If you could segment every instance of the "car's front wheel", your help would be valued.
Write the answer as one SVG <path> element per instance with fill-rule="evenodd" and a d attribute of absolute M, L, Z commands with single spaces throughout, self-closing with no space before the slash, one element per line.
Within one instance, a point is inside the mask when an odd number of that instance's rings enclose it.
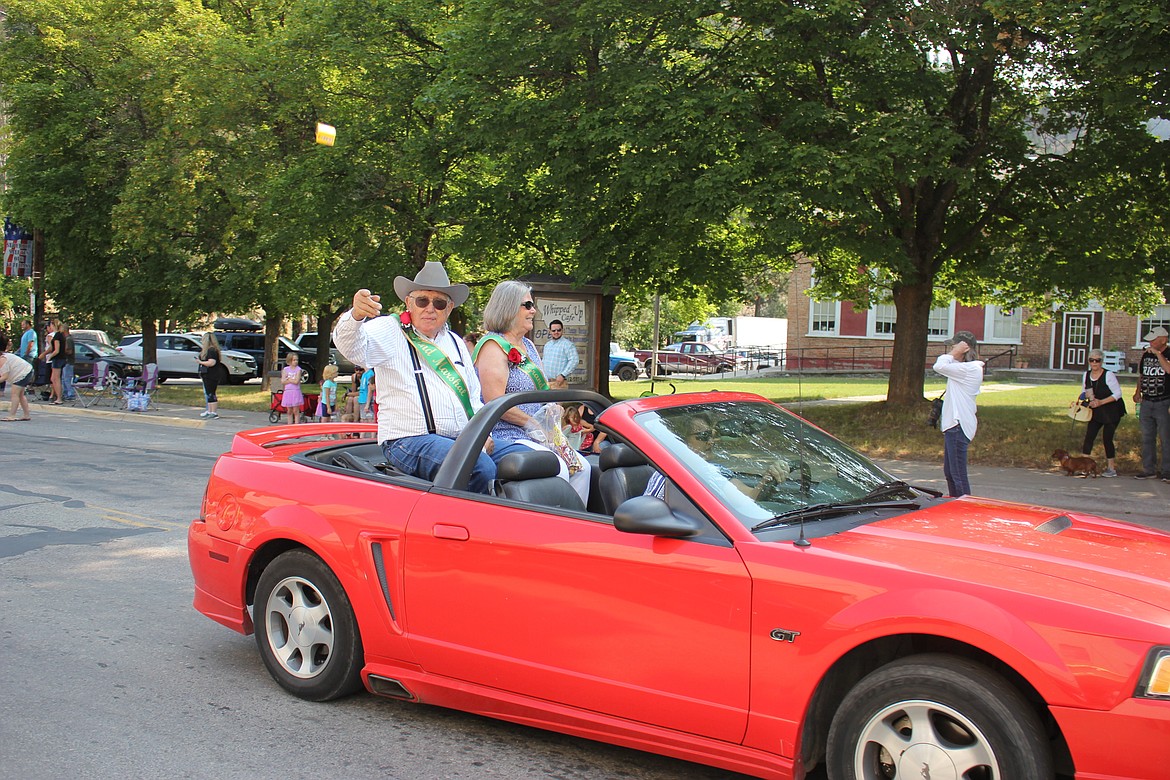
<path fill-rule="evenodd" d="M 986 667 L 962 658 L 940 655 L 920 655 L 892 662 L 862 679 L 842 701 L 830 727 L 826 755 L 829 780 L 885 780 L 926 777 L 937 780 L 1034 780 L 1053 777 L 1051 755 L 1041 722 L 1032 707 L 1016 689 Z"/>
<path fill-rule="evenodd" d="M 290 693 L 309 701 L 324 701 L 351 694 L 361 688 L 360 674 L 363 663 L 363 652 L 360 635 L 350 602 L 337 578 L 319 558 L 304 550 L 295 550 L 280 555 L 264 570 L 257 584 L 253 618 L 257 645 L 264 663 L 275 680 Z"/>
<path fill-rule="evenodd" d="M 617 376 L 620 381 L 635 381 L 638 377 L 638 369 L 632 365 L 623 365 L 618 368 Z"/>

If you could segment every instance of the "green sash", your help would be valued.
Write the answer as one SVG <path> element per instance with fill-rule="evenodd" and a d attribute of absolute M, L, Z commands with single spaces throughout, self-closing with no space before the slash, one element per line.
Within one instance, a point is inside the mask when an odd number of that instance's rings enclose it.
<path fill-rule="evenodd" d="M 501 335 L 496 333 L 489 333 L 484 335 L 476 345 L 473 356 L 473 360 L 477 357 L 484 344 L 490 341 L 494 341 L 502 348 L 506 357 L 513 348 L 523 356 L 521 362 L 517 365 L 508 361 L 510 366 L 515 365 L 529 376 L 538 390 L 548 390 L 549 386 L 546 378 L 541 370 L 534 362 L 529 359 L 524 350 L 514 346 Z"/>
<path fill-rule="evenodd" d="M 403 332 L 408 341 L 426 361 L 443 381 L 455 394 L 460 401 L 469 420 L 475 415 L 471 404 L 469 391 L 463 378 L 451 363 L 446 354 L 436 345 L 424 339 L 412 328 L 404 328 Z"/>

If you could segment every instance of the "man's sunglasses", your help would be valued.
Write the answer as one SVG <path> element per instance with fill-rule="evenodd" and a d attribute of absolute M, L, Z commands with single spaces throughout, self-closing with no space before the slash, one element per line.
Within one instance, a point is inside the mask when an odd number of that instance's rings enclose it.
<path fill-rule="evenodd" d="M 412 299 L 415 305 L 422 309 L 424 309 L 433 304 L 436 311 L 442 311 L 446 309 L 449 303 L 448 299 L 437 296 L 433 298 L 426 296 L 414 296 Z"/>
<path fill-rule="evenodd" d="M 534 301 L 523 301 L 520 305 L 525 309 L 530 311 L 536 308 Z"/>
<path fill-rule="evenodd" d="M 1089 358 L 1088 361 L 1090 363 L 1101 363 L 1103 359 Z"/>

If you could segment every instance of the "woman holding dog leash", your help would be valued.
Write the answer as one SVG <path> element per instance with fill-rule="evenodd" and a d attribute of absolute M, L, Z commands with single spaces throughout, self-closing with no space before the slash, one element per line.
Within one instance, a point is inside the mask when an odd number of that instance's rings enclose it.
<path fill-rule="evenodd" d="M 1103 368 L 1104 353 L 1098 349 L 1094 349 L 1089 352 L 1087 369 L 1083 379 L 1083 388 L 1089 406 L 1093 411 L 1093 416 L 1088 423 L 1082 450 L 1083 455 L 1090 456 L 1098 431 L 1103 431 L 1103 442 L 1108 466 L 1100 475 L 1104 477 L 1116 477 L 1114 434 L 1122 417 L 1127 413 L 1119 381 L 1115 373 Z"/>

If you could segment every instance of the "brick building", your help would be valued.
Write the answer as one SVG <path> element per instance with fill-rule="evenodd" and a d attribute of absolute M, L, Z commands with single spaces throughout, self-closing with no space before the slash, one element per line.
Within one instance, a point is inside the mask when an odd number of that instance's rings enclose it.
<path fill-rule="evenodd" d="M 1161 325 L 1170 329 L 1170 305 L 1159 306 L 1151 317 L 1141 318 L 1092 306 L 1080 311 L 1058 311 L 1049 321 L 1036 325 L 1025 324 L 1028 310 L 1004 310 L 997 306 L 968 306 L 955 303 L 931 311 L 926 362 L 931 364 L 946 339 L 957 330 L 970 330 L 981 343 L 981 355 L 996 367 L 1019 367 L 1078 370 L 1084 368 L 1089 349 L 1125 352 L 1122 364 L 1125 370 L 1138 361 L 1142 347 L 1141 338 L 1150 327 Z M 812 264 L 801 263 L 794 269 L 788 288 L 788 355 L 791 368 L 888 369 L 895 329 L 895 312 L 893 304 L 881 304 L 859 310 L 849 301 L 814 301 L 806 294 L 812 283 Z"/>

